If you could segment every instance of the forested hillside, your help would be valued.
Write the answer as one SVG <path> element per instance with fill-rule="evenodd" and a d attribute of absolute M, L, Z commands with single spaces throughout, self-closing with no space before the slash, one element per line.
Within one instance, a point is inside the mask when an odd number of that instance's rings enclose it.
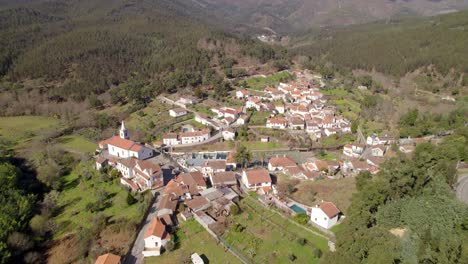
<path fill-rule="evenodd" d="M 453 135 L 445 139 L 443 143 L 438 146 L 427 143 L 418 146 L 412 159 L 401 155 L 386 162 L 381 171 L 377 175 L 373 176 L 368 173 L 362 173 L 356 178 L 358 191 L 353 197 L 352 204 L 341 229 L 337 234 L 337 252 L 327 255 L 321 263 L 468 263 L 468 211 L 466 205 L 458 201 L 450 188 L 456 182 L 456 172 L 455 168 L 457 160 L 467 160 L 467 128 L 462 128 Z"/>
<path fill-rule="evenodd" d="M 424 66 L 434 64 L 439 72 L 446 74 L 452 67 L 458 72 L 468 72 L 468 36 L 468 11 L 464 11 L 457 13 L 422 19 L 414 19 L 399 21 L 373 23 L 368 25 L 356 26 L 339 29 L 329 29 L 301 37 L 292 46 L 296 53 L 310 56 L 317 62 L 321 63 L 329 61 L 337 65 L 355 69 L 376 70 L 390 75 L 400 76 Z"/>
<path fill-rule="evenodd" d="M 182 10 L 165 1 L 109 1 L 38 1 L 25 6 L 12 7 L 0 11 L 0 75 L 2 79 L 0 86 L 1 91 L 14 91 L 16 95 L 40 88 L 41 100 L 57 102 L 71 101 L 82 102 L 91 95 L 99 95 L 113 88 L 123 91 L 114 102 L 118 101 L 133 100 L 120 86 L 131 79 L 133 83 L 139 83 L 146 88 L 135 96 L 140 101 L 166 91 L 174 91 L 180 88 L 205 86 L 209 89 L 227 87 L 223 83 L 223 78 L 246 73 L 251 65 L 243 61 L 255 63 L 255 69 L 263 66 L 267 69 L 287 67 L 289 63 L 286 52 L 282 48 L 268 46 L 249 39 L 227 34 L 194 18 L 182 16 Z M 14 104 L 9 94 L 5 92 L 0 99 L 0 104 L 7 109 Z M 23 114 L 16 108 L 1 113 L 6 114 Z M 27 109 L 28 113 L 37 113 L 37 109 Z"/>

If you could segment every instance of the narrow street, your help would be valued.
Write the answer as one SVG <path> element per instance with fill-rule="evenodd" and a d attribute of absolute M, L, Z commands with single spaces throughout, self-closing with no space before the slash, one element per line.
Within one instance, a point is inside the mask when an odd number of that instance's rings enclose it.
<path fill-rule="evenodd" d="M 152 219 L 156 216 L 157 212 L 157 208 L 158 208 L 161 197 L 161 195 L 157 195 L 155 201 L 149 210 L 150 210 L 142 228 L 140 230 L 133 246 L 129 254 L 125 260 L 125 264 L 142 264 L 144 259 L 143 255 L 144 245 L 144 235 Z"/>

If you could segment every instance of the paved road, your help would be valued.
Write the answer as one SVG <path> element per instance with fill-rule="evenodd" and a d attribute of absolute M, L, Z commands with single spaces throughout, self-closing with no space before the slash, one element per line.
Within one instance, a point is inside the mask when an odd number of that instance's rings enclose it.
<path fill-rule="evenodd" d="M 143 226 L 138 234 L 138 235 L 132 249 L 130 253 L 127 257 L 125 261 L 125 264 L 141 264 L 145 262 L 143 260 L 144 258 L 142 251 L 144 250 L 144 235 L 152 219 L 156 216 L 157 212 L 157 210 L 160 200 L 161 195 L 157 195 L 156 199 L 152 206 L 151 207 L 147 217 Z"/>
<path fill-rule="evenodd" d="M 463 202 L 467 204 L 468 204 L 468 174 L 463 174 L 459 176 L 459 179 L 456 190 L 457 193 L 457 197 Z"/>

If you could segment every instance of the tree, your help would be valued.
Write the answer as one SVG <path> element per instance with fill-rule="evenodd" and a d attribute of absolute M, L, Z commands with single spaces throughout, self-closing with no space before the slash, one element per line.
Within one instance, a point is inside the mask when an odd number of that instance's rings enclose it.
<path fill-rule="evenodd" d="M 131 193 L 132 192 L 128 192 L 127 195 L 126 201 L 128 205 L 132 205 L 136 203 L 137 201 Z"/>
<path fill-rule="evenodd" d="M 351 131 L 354 135 L 357 131 L 358 127 L 358 120 L 356 120 L 352 122 L 351 127 Z"/>
<path fill-rule="evenodd" d="M 237 164 L 241 164 L 242 168 L 245 168 L 250 162 L 252 158 L 252 154 L 251 153 L 244 145 L 240 145 L 237 149 L 235 154 L 234 156 L 234 160 Z"/>
<path fill-rule="evenodd" d="M 230 207 L 230 213 L 233 215 L 238 215 L 240 213 L 240 209 L 236 204 L 232 204 Z"/>
<path fill-rule="evenodd" d="M 49 229 L 49 219 L 47 216 L 41 215 L 35 215 L 30 221 L 30 226 L 33 231 L 37 234 L 41 236 L 43 236 Z"/>

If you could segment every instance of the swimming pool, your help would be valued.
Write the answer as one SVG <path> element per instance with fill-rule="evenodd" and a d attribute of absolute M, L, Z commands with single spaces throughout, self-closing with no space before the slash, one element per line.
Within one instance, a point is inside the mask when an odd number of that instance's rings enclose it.
<path fill-rule="evenodd" d="M 303 213 L 305 214 L 306 212 L 303 208 L 295 204 L 289 207 L 295 212 L 298 213 Z"/>

